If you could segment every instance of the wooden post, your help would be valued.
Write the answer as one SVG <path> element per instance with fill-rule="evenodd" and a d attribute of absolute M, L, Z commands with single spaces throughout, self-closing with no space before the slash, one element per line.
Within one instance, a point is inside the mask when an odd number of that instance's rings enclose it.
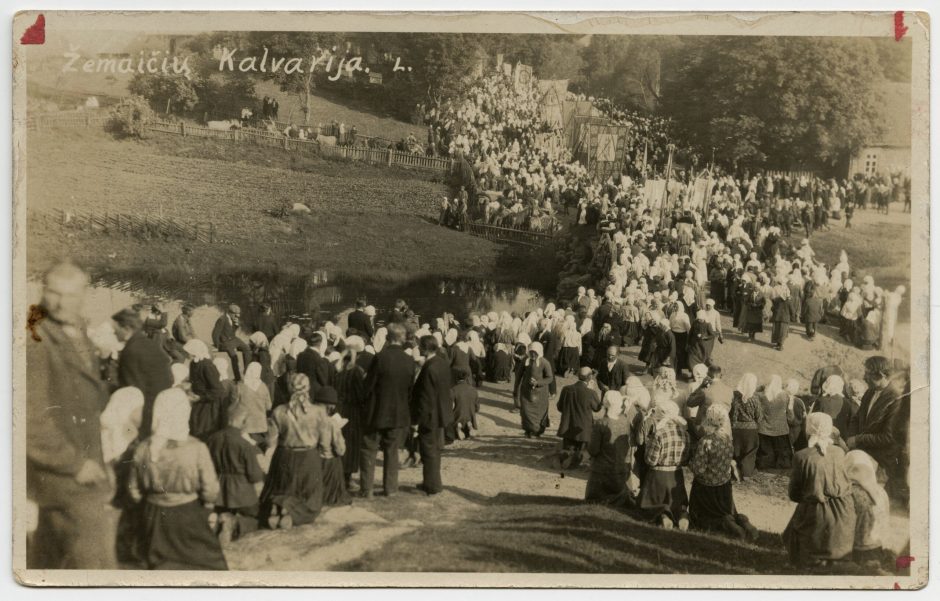
<path fill-rule="evenodd" d="M 181 121 L 180 124 L 180 134 L 181 136 L 185 136 L 185 126 L 184 122 Z"/>
<path fill-rule="evenodd" d="M 387 166 L 391 166 L 393 161 L 393 152 L 394 152 L 390 147 L 387 152 L 388 152 L 387 161 Z"/>

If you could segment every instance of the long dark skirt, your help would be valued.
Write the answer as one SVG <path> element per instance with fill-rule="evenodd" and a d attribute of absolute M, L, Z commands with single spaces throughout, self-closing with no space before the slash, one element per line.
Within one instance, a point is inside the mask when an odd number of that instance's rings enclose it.
<path fill-rule="evenodd" d="M 789 332 L 789 322 L 778 322 L 774 321 L 773 326 L 771 343 L 783 346 Z"/>
<path fill-rule="evenodd" d="M 723 530 L 725 520 L 727 516 L 733 517 L 737 514 L 733 499 L 732 484 L 730 480 L 723 485 L 709 486 L 702 484 L 695 479 L 692 484 L 689 500 L 689 509 L 691 525 L 696 528 L 704 530 Z"/>
<path fill-rule="evenodd" d="M 493 356 L 492 363 L 491 381 L 498 382 L 507 382 L 511 380 L 512 374 L 512 359 L 510 354 L 503 350 L 497 350 L 492 353 Z"/>
<path fill-rule="evenodd" d="M 789 433 L 784 435 L 774 436 L 759 434 L 759 446 L 756 461 L 756 465 L 758 469 L 772 469 L 776 468 L 787 469 L 791 467 L 792 457 L 793 453 Z"/>
<path fill-rule="evenodd" d="M 345 477 L 343 467 L 343 462 L 341 457 L 334 457 L 327 459 L 322 459 L 323 501 L 323 505 L 347 505 L 351 504 L 351 497 L 346 488 L 345 483 Z"/>
<path fill-rule="evenodd" d="M 633 346 L 637 345 L 641 337 L 641 333 L 640 324 L 636 322 L 628 322 L 625 327 L 622 339 L 622 346 Z"/>
<path fill-rule="evenodd" d="M 680 467 L 673 471 L 666 471 L 650 468 L 644 477 L 640 492 L 638 505 L 648 519 L 655 520 L 665 513 L 673 520 L 678 520 L 681 514 L 688 506 L 689 501 L 687 492 L 685 487 L 683 471 Z"/>
<path fill-rule="evenodd" d="M 576 347 L 564 347 L 560 355 L 558 369 L 556 373 L 560 376 L 564 376 L 568 370 L 570 370 L 576 373 L 580 366 L 580 355 Z"/>
<path fill-rule="evenodd" d="M 592 471 L 589 476 L 585 492 L 585 500 L 597 502 L 610 502 L 622 498 L 626 491 L 626 483 L 628 476 L 627 472 L 617 473 L 602 473 Z"/>
<path fill-rule="evenodd" d="M 714 338 L 708 340 L 690 344 L 688 348 L 688 362 L 691 370 L 697 364 L 711 365 L 711 356 L 714 346 Z"/>
<path fill-rule="evenodd" d="M 145 503 L 143 514 L 143 535 L 141 543 L 144 559 L 149 569 L 177 570 L 224 570 L 228 569 L 219 541 L 208 525 L 209 510 L 203 507 L 197 499 L 186 504 L 170 507 L 164 507 L 149 502 Z"/>
<path fill-rule="evenodd" d="M 742 478 L 751 476 L 754 472 L 757 453 L 759 446 L 759 439 L 757 429 L 737 428 L 732 428 L 732 434 L 734 458 L 738 466 Z"/>
<path fill-rule="evenodd" d="M 221 401 L 211 400 L 202 400 L 192 403 L 190 415 L 190 433 L 195 437 L 205 442 L 211 435 L 225 427 L 225 423 L 227 416 Z"/>
<path fill-rule="evenodd" d="M 683 369 L 690 369 L 688 358 L 688 332 L 673 332 L 675 339 L 675 346 L 676 350 L 674 366 L 677 377 Z"/>
<path fill-rule="evenodd" d="M 520 390 L 521 418 L 523 430 L 528 434 L 537 435 L 541 435 L 549 425 L 548 406 L 549 402 L 548 395 L 548 391 L 544 389 L 533 390 L 527 386 L 523 385 Z"/>
<path fill-rule="evenodd" d="M 270 469 L 260 498 L 261 518 L 266 519 L 271 513 L 273 504 L 281 507 L 292 517 L 293 525 L 301 525 L 313 522 L 320 513 L 323 502 L 323 488 L 321 459 L 316 448 L 294 449 L 279 446 L 273 456 Z"/>

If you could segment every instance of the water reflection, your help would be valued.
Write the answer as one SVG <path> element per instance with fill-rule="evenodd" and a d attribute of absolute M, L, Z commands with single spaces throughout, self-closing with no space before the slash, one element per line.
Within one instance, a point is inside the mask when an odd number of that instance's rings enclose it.
<path fill-rule="evenodd" d="M 138 303 L 158 305 L 167 315 L 170 324 L 180 313 L 184 303 L 196 306 L 192 320 L 198 337 L 209 341 L 213 325 L 226 304 L 240 304 L 244 325 L 252 326 L 262 303 L 270 304 L 276 317 L 308 322 L 314 318 L 338 320 L 340 326 L 345 328 L 345 315 L 358 298 L 364 298 L 377 309 L 379 319 L 383 318 L 400 297 L 424 320 L 429 321 L 447 311 L 462 320 L 472 312 L 506 311 L 523 313 L 545 303 L 541 292 L 526 287 L 479 280 L 452 278 L 422 278 L 403 283 L 391 284 L 380 281 L 353 280 L 320 272 L 299 276 L 270 271 L 227 273 L 199 276 L 186 273 L 120 272 L 94 276 L 86 307 L 86 313 L 92 326 L 108 320 L 110 316 L 122 308 Z M 28 287 L 29 302 L 38 302 L 41 294 L 41 283 L 29 282 Z"/>

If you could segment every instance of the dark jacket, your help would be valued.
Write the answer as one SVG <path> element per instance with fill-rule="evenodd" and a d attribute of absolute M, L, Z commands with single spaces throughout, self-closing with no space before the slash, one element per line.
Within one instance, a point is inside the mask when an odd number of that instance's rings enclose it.
<path fill-rule="evenodd" d="M 442 428 L 453 423 L 453 413 L 450 393 L 451 387 L 451 372 L 447 360 L 439 356 L 434 356 L 425 363 L 415 383 L 411 397 L 411 423 L 415 424 L 424 429 Z"/>
<path fill-rule="evenodd" d="M 267 338 L 269 342 L 278 332 L 276 321 L 274 316 L 270 314 L 262 314 L 257 318 L 256 331 L 262 332 Z"/>
<path fill-rule="evenodd" d="M 581 380 L 562 389 L 556 406 L 561 414 L 558 436 L 565 439 L 586 443 L 590 441 L 593 424 L 593 412 L 599 411 L 601 407 L 601 398 Z"/>
<path fill-rule="evenodd" d="M 236 328 L 232 323 L 228 314 L 223 314 L 217 319 L 212 332 L 212 342 L 215 347 L 220 350 L 224 349 L 227 343 L 236 338 Z"/>
<path fill-rule="evenodd" d="M 348 324 L 348 328 L 354 329 L 360 334 L 365 337 L 371 338 L 374 334 L 374 328 L 370 318 L 363 310 L 355 310 L 349 314 L 347 320 Z"/>
<path fill-rule="evenodd" d="M 471 423 L 475 430 L 477 428 L 476 413 L 480 410 L 479 396 L 478 391 L 471 385 L 465 381 L 457 384 L 452 388 L 450 393 L 453 403 L 454 419 L 457 424 Z"/>
<path fill-rule="evenodd" d="M 310 383 L 311 393 L 322 387 L 331 386 L 332 380 L 333 367 L 328 360 L 321 356 L 317 351 L 310 347 L 308 347 L 298 355 L 297 360 L 296 372 L 307 375 Z"/>
<path fill-rule="evenodd" d="M 120 387 L 133 386 L 143 391 L 144 403 L 140 432 L 141 439 L 149 436 L 154 402 L 157 395 L 173 385 L 170 358 L 157 343 L 147 337 L 142 331 L 138 331 L 127 340 L 118 360 L 118 381 Z"/>
<path fill-rule="evenodd" d="M 876 391 L 870 388 L 863 395 L 859 409 L 851 419 L 849 426 L 849 435 L 855 437 L 855 447 L 868 453 L 881 465 L 887 467 L 894 464 L 902 453 L 903 440 L 897 440 L 897 435 L 900 430 L 897 426 L 897 415 L 902 407 L 897 390 L 892 384 L 883 389 L 873 404 L 872 399 Z"/>
<path fill-rule="evenodd" d="M 86 460 L 102 463 L 100 415 L 108 400 L 106 388 L 99 371 L 99 361 L 92 344 L 82 330 L 76 328 L 76 337 L 69 336 L 60 324 L 47 317 L 34 328 L 39 341 L 28 335 L 26 346 L 26 474 L 28 495 L 41 507 L 54 506 L 68 506 L 71 501 L 93 494 L 101 496 L 103 502 L 109 495 L 109 487 L 105 481 L 96 486 L 81 486 L 73 479 Z"/>
<path fill-rule="evenodd" d="M 363 416 L 363 424 L 365 429 L 407 428 L 410 423 L 409 405 L 416 363 L 413 358 L 405 352 L 401 346 L 390 345 L 377 354 L 371 364 L 366 378 L 365 389 L 367 403 Z"/>
<path fill-rule="evenodd" d="M 802 317 L 801 321 L 804 323 L 818 323 L 824 316 L 823 302 L 821 298 L 813 296 L 815 297 L 806 298 L 802 304 Z"/>
<path fill-rule="evenodd" d="M 258 503 L 258 493 L 253 484 L 264 481 L 265 475 L 260 466 L 258 457 L 261 453 L 259 448 L 244 438 L 238 428 L 228 426 L 208 437 L 207 445 L 219 479 L 220 491 L 217 504 L 230 509 L 250 507 Z"/>
<path fill-rule="evenodd" d="M 603 356 L 598 359 L 597 379 L 600 389 L 604 392 L 611 389 L 618 390 L 625 385 L 627 379 L 630 375 L 629 368 L 625 362 L 618 358 L 612 369 L 608 369 L 606 356 Z"/>
<path fill-rule="evenodd" d="M 791 305 L 789 301 L 781 298 L 775 298 L 772 302 L 772 322 L 784 323 L 788 323 L 792 320 L 791 311 Z"/>

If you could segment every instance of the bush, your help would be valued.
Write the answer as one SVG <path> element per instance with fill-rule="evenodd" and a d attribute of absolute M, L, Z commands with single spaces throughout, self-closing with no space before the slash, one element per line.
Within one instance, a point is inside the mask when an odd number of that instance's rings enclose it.
<path fill-rule="evenodd" d="M 111 109 L 106 126 L 106 130 L 119 137 L 131 137 L 144 138 L 145 124 L 152 120 L 154 114 L 147 101 L 143 96 L 134 95 L 125 98 Z"/>

